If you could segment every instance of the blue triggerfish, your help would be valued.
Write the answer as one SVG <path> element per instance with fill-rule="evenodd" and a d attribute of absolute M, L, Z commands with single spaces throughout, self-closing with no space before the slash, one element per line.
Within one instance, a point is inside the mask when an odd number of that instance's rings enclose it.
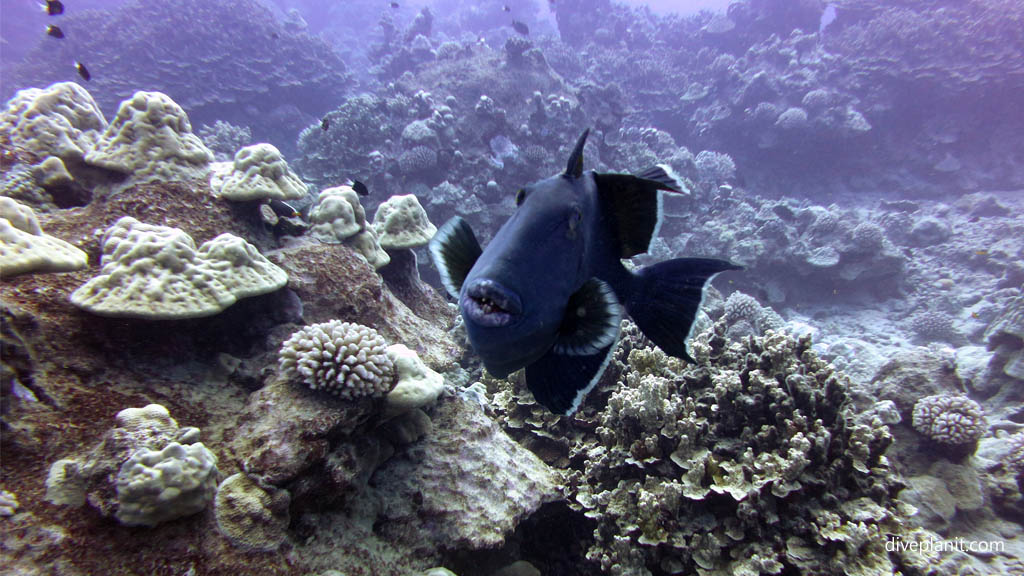
<path fill-rule="evenodd" d="M 661 191 L 682 192 L 678 180 L 667 166 L 659 165 L 637 174 L 583 172 L 583 149 L 589 130 L 580 137 L 563 173 L 530 184 L 517 192 L 515 212 L 483 250 L 468 223 L 456 216 L 439 229 L 428 247 L 447 291 L 456 299 L 472 346 L 489 372 L 499 378 L 525 367 L 526 382 L 537 401 L 553 412 L 568 415 L 575 413 L 586 394 L 596 385 L 609 362 L 618 339 L 622 314 L 629 313 L 642 332 L 668 354 L 692 361 L 686 347 L 708 280 L 717 273 L 741 268 L 724 260 L 695 258 L 672 259 L 630 272 L 621 261 L 647 251 L 661 221 Z"/>

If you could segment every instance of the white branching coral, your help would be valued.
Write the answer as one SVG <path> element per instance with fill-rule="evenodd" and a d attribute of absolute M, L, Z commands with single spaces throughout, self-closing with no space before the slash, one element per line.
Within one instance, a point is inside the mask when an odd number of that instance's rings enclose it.
<path fill-rule="evenodd" d="M 387 354 L 387 344 L 381 335 L 374 329 L 358 324 L 334 320 L 307 326 L 294 333 L 282 346 L 279 356 L 279 365 L 286 378 L 301 381 L 314 390 L 324 390 L 344 399 L 352 399 L 366 396 L 379 397 L 389 392 L 394 386 L 395 382 L 393 362 Z"/>
<path fill-rule="evenodd" d="M 921 434 L 936 442 L 953 446 L 969 445 L 977 441 L 985 434 L 987 425 L 982 407 L 967 397 L 944 394 L 922 397 L 914 406 L 912 420 L 913 427 Z"/>

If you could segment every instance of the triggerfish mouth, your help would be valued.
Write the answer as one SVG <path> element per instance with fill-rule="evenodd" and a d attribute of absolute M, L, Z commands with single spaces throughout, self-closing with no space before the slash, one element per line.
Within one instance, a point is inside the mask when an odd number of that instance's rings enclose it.
<path fill-rule="evenodd" d="M 661 164 L 637 174 L 583 172 L 583 150 L 589 130 L 579 138 L 563 173 L 533 183 L 517 191 L 517 209 L 483 250 L 468 223 L 456 216 L 440 228 L 428 246 L 446 289 L 458 302 L 471 345 L 489 372 L 500 379 L 524 367 L 526 383 L 538 402 L 554 412 L 571 416 L 602 375 L 617 344 L 622 316 L 626 312 L 648 338 L 668 354 L 693 362 L 686 347 L 708 280 L 717 273 L 741 268 L 724 260 L 697 258 L 672 259 L 630 272 L 621 261 L 647 251 L 661 221 L 661 191 L 681 193 L 681 186 L 669 167 Z"/>

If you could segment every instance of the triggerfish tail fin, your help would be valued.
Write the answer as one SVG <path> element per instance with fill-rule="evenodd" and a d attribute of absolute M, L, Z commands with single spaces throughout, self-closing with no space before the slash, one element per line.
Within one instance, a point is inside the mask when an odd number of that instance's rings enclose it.
<path fill-rule="evenodd" d="M 560 354 L 552 350 L 525 369 L 525 376 L 528 387 L 538 402 L 556 414 L 571 415 L 576 412 L 585 396 L 596 386 L 608 365 L 617 342 L 614 342 L 596 353 L 584 356 Z"/>
<path fill-rule="evenodd" d="M 696 258 L 681 258 L 658 263 L 644 268 L 634 274 L 626 307 L 630 315 L 644 334 L 667 354 L 694 362 L 688 353 L 686 343 L 691 334 L 703 297 L 705 284 L 715 275 L 726 270 L 738 270 L 743 268 L 723 260 Z"/>
<path fill-rule="evenodd" d="M 443 284 L 452 297 L 458 299 L 463 284 L 471 269 L 483 251 L 480 245 L 468 223 L 460 217 L 456 216 L 444 224 L 435 234 L 428 246 L 432 261 L 439 271 Z"/>
<path fill-rule="evenodd" d="M 659 189 L 677 193 L 689 194 L 687 187 L 683 184 L 682 180 L 668 164 L 658 164 L 634 175 L 639 178 L 656 182 L 662 186 Z"/>
<path fill-rule="evenodd" d="M 576 143 L 568 161 L 564 175 L 574 178 L 578 178 L 582 176 L 583 170 L 583 153 L 586 141 L 589 134 L 589 127 L 580 136 Z"/>

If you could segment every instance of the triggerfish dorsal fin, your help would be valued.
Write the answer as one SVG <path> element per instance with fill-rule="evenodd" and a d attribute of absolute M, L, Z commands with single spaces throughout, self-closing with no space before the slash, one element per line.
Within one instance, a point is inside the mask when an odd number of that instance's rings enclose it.
<path fill-rule="evenodd" d="M 636 177 L 646 180 L 650 180 L 658 183 L 662 185 L 661 190 L 689 195 L 690 191 L 685 186 L 680 178 L 668 164 L 657 164 L 647 169 L 635 174 Z"/>
<path fill-rule="evenodd" d="M 653 237 L 657 234 L 661 220 L 662 205 L 659 190 L 664 189 L 664 185 L 657 181 L 640 178 L 629 174 L 602 174 L 594 173 L 594 177 L 602 210 L 610 218 L 614 233 L 619 242 L 621 258 L 629 258 L 647 251 Z"/>
<path fill-rule="evenodd" d="M 591 278 L 584 283 L 582 287 L 570 296 L 553 350 L 560 354 L 582 356 L 596 354 L 602 349 L 616 341 L 619 333 L 623 310 L 611 287 L 605 282 L 596 278 Z"/>
<path fill-rule="evenodd" d="M 586 128 L 577 141 L 568 161 L 564 175 L 574 178 L 578 178 L 582 176 L 583 170 L 583 154 L 584 148 L 589 132 L 589 128 Z"/>
<path fill-rule="evenodd" d="M 483 251 L 480 245 L 468 223 L 460 217 L 455 216 L 438 229 L 428 246 L 432 261 L 439 271 L 443 284 L 452 297 L 458 299 L 463 284 L 471 269 Z"/>

